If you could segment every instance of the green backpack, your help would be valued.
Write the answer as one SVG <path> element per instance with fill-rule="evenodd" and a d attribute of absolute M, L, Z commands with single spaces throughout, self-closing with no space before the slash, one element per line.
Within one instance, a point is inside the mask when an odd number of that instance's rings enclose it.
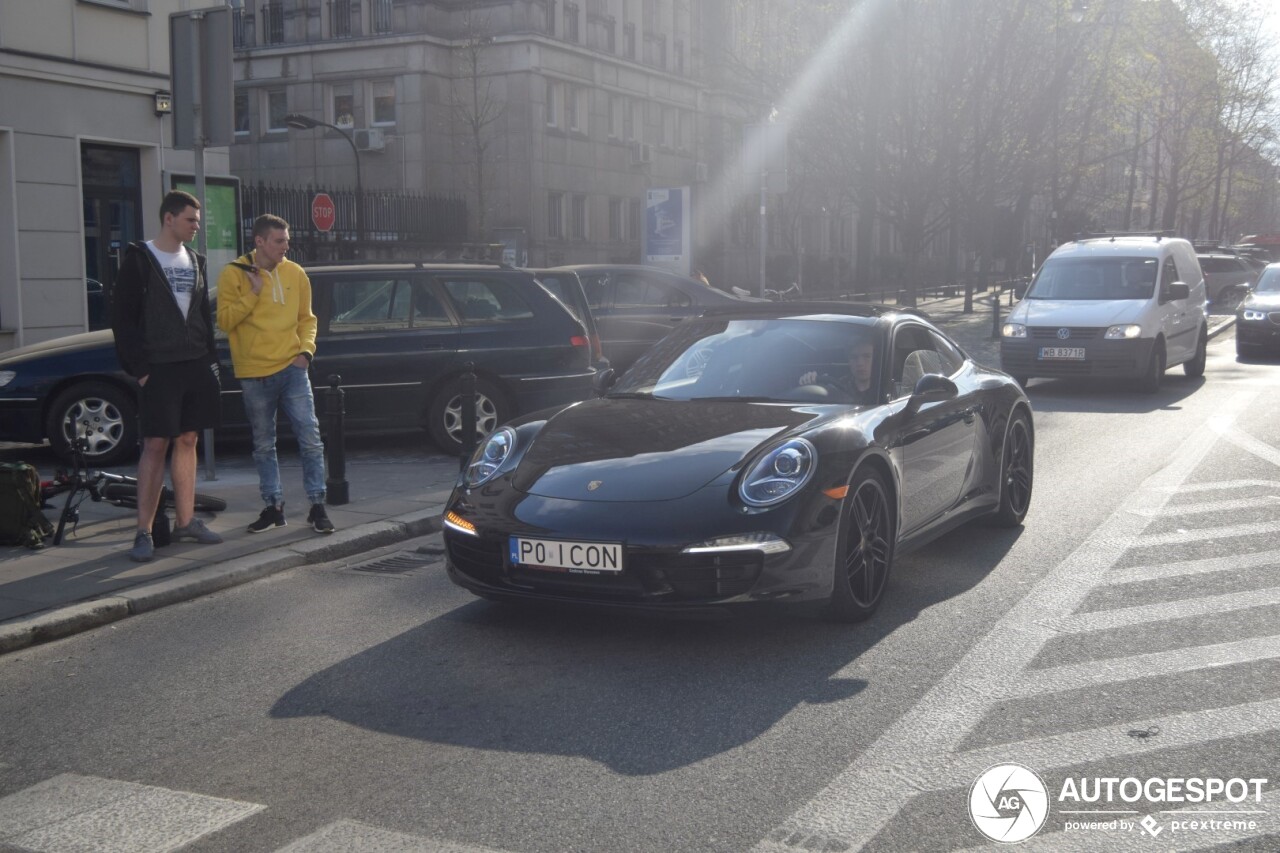
<path fill-rule="evenodd" d="M 41 511 L 41 493 L 39 477 L 34 467 L 25 462 L 0 464 L 0 545 L 13 546 L 21 545 L 33 549 L 43 548 L 47 537 L 53 535 L 54 527 Z"/>

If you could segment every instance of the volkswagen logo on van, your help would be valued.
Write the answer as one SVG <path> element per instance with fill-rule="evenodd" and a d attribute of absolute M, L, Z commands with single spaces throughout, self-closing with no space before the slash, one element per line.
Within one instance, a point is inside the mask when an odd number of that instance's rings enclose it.
<path fill-rule="evenodd" d="M 1070 338 L 1071 334 L 1070 328 L 1064 328 L 1057 329 L 1057 337 L 1062 340 L 1066 340 Z"/>

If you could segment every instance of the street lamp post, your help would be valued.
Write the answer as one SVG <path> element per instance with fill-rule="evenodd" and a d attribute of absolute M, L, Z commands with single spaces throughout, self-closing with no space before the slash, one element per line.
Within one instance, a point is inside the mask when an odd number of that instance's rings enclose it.
<path fill-rule="evenodd" d="M 357 257 L 361 253 L 365 237 L 363 225 L 363 189 L 361 171 L 361 163 L 359 151 L 350 133 L 336 125 L 315 119 L 305 115 L 294 113 L 285 115 L 285 121 L 288 126 L 295 129 L 313 129 L 319 127 L 329 128 L 338 132 L 350 145 L 355 159 L 356 181 L 356 199 L 355 224 L 357 243 Z"/>

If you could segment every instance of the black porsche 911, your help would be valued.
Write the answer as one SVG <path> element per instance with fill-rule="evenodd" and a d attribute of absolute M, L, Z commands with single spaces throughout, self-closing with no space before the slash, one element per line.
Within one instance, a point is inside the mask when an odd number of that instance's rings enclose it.
<path fill-rule="evenodd" d="M 698 612 L 760 602 L 825 602 L 832 617 L 849 622 L 868 618 L 882 599 L 895 555 L 981 515 L 1007 527 L 1022 524 L 1032 494 L 1034 431 L 1029 399 L 1008 375 L 979 366 L 923 317 L 881 306 L 769 303 L 716 308 L 672 331 L 597 399 L 521 417 L 484 438 L 447 503 L 444 521 L 448 571 L 454 582 L 484 598 L 534 600 Z"/>

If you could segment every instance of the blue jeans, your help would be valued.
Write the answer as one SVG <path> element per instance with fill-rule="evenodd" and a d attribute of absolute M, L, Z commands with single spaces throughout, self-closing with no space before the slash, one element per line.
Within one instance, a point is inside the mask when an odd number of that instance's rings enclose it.
<path fill-rule="evenodd" d="M 312 504 L 323 503 L 325 498 L 325 479 L 324 452 L 307 369 L 291 365 L 272 376 L 240 379 L 246 412 L 252 429 L 254 459 L 259 477 L 261 497 L 266 505 L 279 505 L 284 501 L 276 448 L 277 436 L 276 423 L 278 410 L 282 408 L 299 443 L 306 495 Z"/>

